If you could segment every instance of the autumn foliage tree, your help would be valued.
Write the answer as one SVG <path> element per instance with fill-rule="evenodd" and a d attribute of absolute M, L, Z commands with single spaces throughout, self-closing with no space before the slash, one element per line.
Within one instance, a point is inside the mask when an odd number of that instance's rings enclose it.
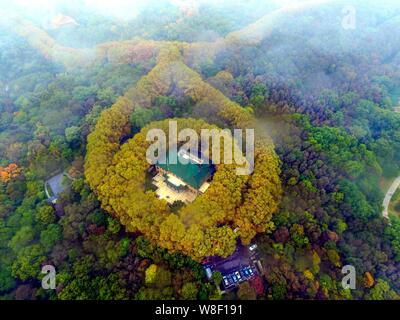
<path fill-rule="evenodd" d="M 11 179 L 16 177 L 20 174 L 20 170 L 16 164 L 12 163 L 5 167 L 0 166 L 0 177 L 1 181 L 5 182 L 5 183 L 10 181 Z"/>
<path fill-rule="evenodd" d="M 218 255 L 225 257 L 234 251 L 238 235 L 244 244 L 248 244 L 257 233 L 273 229 L 271 218 L 277 208 L 281 195 L 279 175 L 279 162 L 269 137 L 257 130 L 256 123 L 249 112 L 227 98 L 222 93 L 203 81 L 201 76 L 184 64 L 177 46 L 166 46 L 159 53 L 156 66 L 109 109 L 103 112 L 93 133 L 89 135 L 85 171 L 88 182 L 98 195 L 104 209 L 117 216 L 121 223 L 131 232 L 141 232 L 151 241 L 173 252 L 182 252 L 199 261 L 206 256 Z M 144 189 L 145 174 L 149 166 L 144 155 L 151 142 L 145 141 L 146 133 L 152 128 L 164 129 L 168 133 L 168 120 L 153 122 L 146 126 L 131 139 L 121 146 L 119 140 L 130 132 L 131 116 L 137 107 L 151 108 L 157 97 L 167 95 L 171 87 L 178 87 L 183 96 L 188 96 L 195 106 L 193 112 L 196 117 L 196 109 L 202 104 L 207 104 L 214 117 L 205 119 L 217 125 L 222 125 L 232 128 L 255 128 L 256 133 L 254 172 L 250 175 L 236 175 L 235 165 L 219 164 L 209 190 L 192 203 L 181 208 L 177 215 L 172 213 L 166 202 L 158 199 L 153 191 Z M 217 127 L 199 119 L 177 119 L 178 129 L 191 128 L 200 135 L 201 129 L 216 129 Z M 232 232 L 238 227 L 238 233 Z"/>

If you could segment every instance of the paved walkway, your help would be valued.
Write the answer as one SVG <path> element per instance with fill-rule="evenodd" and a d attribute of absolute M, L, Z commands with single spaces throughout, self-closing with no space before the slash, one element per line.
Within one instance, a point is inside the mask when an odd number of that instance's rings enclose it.
<path fill-rule="evenodd" d="M 64 175 L 65 174 L 61 173 L 49 179 L 45 182 L 45 191 L 46 195 L 50 201 L 55 201 L 60 193 L 65 190 L 65 186 L 62 183 L 63 177 Z"/>
<path fill-rule="evenodd" d="M 398 177 L 397 177 L 390 187 L 386 194 L 384 199 L 383 204 L 384 209 L 382 213 L 385 218 L 389 218 L 389 211 L 388 211 L 391 200 L 393 196 L 396 191 L 400 186 L 400 176 Z"/>

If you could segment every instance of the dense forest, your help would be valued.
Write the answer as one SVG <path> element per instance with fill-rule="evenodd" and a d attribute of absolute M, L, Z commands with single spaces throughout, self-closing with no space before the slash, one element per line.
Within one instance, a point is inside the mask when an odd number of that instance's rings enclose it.
<path fill-rule="evenodd" d="M 262 2 L 203 4 L 179 7 L 167 1 L 153 2 L 128 19 L 93 12 L 80 1 L 59 4 L 56 12 L 73 19 L 74 23 L 58 25 L 50 19 L 44 23 L 34 14 L 17 12 L 15 7 L 0 13 L 0 55 L 0 295 L 3 299 L 366 299 L 400 299 L 400 216 L 394 211 L 389 220 L 382 217 L 382 202 L 390 181 L 400 174 L 400 114 L 396 111 L 400 101 L 400 8 L 395 2 L 353 1 L 357 18 L 354 30 L 341 26 L 344 5 L 342 1 L 315 1 L 317 5 L 282 9 L 273 1 Z M 259 277 L 222 296 L 214 284 L 222 279 L 207 280 L 200 261 L 212 248 L 193 227 L 193 233 L 206 248 L 199 248 L 178 240 L 171 230 L 180 223 L 172 213 L 161 234 L 154 227 L 153 210 L 165 210 L 160 206 L 143 205 L 121 216 L 113 199 L 119 199 L 121 208 L 142 198 L 140 194 L 127 200 L 120 196 L 124 186 L 111 178 L 99 192 L 102 171 L 125 170 L 121 165 L 109 170 L 111 149 L 120 144 L 121 135 L 129 138 L 159 121 L 175 117 L 200 119 L 220 127 L 247 124 L 248 118 L 269 140 L 259 159 L 267 158 L 250 185 L 249 198 L 262 200 L 245 202 L 242 209 L 235 209 L 241 194 L 232 194 L 232 199 L 222 199 L 220 193 L 233 192 L 243 181 L 223 181 L 229 174 L 221 175 L 221 184 L 232 189 L 215 190 L 215 194 L 181 210 L 188 217 L 198 214 L 196 224 L 205 225 L 225 214 L 221 207 L 232 206 L 244 219 L 234 222 L 241 226 L 243 242 L 256 242 L 265 271 Z M 45 180 L 64 171 L 71 181 L 55 205 L 48 202 L 45 192 Z M 228 238 L 213 249 L 212 254 L 229 255 L 233 242 L 230 231 L 226 229 L 211 235 L 211 241 Z M 54 265 L 57 271 L 57 290 L 43 290 L 41 266 Z M 353 265 L 357 272 L 357 289 L 342 289 L 343 265 Z M 128 156 L 128 151 L 143 147 L 137 135 L 124 144 L 117 156 L 135 169 Z M 126 219 L 146 214 L 143 225 L 131 223 Z M 117 172 L 136 179 L 136 171 Z M 102 132 L 116 140 L 104 140 Z M 182 244 L 187 250 L 176 249 Z"/>

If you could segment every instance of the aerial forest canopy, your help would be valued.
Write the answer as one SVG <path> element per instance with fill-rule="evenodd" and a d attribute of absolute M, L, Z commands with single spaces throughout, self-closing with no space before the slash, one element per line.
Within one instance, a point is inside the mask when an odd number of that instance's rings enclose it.
<path fill-rule="evenodd" d="M 274 229 L 271 219 L 279 204 L 281 193 L 279 174 L 279 162 L 274 150 L 272 142 L 268 136 L 257 136 L 256 141 L 254 173 L 250 176 L 241 176 L 236 174 L 234 165 L 218 164 L 210 189 L 193 203 L 184 207 L 178 215 L 171 213 L 166 203 L 157 199 L 154 193 L 144 190 L 145 173 L 149 166 L 146 160 L 146 151 L 150 143 L 145 140 L 147 131 L 151 128 L 168 129 L 168 121 L 154 122 L 147 126 L 120 148 L 119 143 L 124 134 L 129 133 L 130 118 L 136 107 L 151 108 L 157 96 L 164 96 L 173 89 L 179 91 L 183 97 L 189 97 L 194 106 L 192 113 L 196 114 L 196 109 L 207 103 L 214 117 L 206 120 L 225 124 L 232 128 L 249 128 L 254 121 L 248 111 L 228 99 L 220 92 L 204 82 L 198 74 L 186 66 L 181 60 L 178 48 L 172 46 L 162 49 L 157 64 L 148 75 L 143 78 L 109 109 L 104 111 L 100 117 L 93 133 L 88 136 L 87 157 L 85 167 L 85 174 L 91 187 L 97 192 L 103 207 L 108 211 L 115 214 L 129 232 L 141 231 L 151 241 L 173 252 L 177 251 L 187 254 L 196 260 L 215 255 L 226 257 L 234 252 L 238 234 L 245 244 L 249 243 L 256 233 Z M 203 121 L 187 119 L 178 119 L 178 129 L 191 128 L 199 134 L 201 129 L 214 129 Z M 232 231 L 238 227 L 237 235 Z"/>
<path fill-rule="evenodd" d="M 22 9 L 16 1 L 0 8 L 0 299 L 218 299 L 222 297 L 215 285 L 221 282 L 221 273 L 207 278 L 202 264 L 214 259 L 226 259 L 257 244 L 256 256 L 263 268 L 255 278 L 226 293 L 225 299 L 400 299 L 400 191 L 390 191 L 400 173 L 400 42 L 400 7 L 398 1 L 353 0 L 351 6 L 346 0 L 221 1 L 201 0 L 198 5 L 166 0 L 149 0 L 136 12 L 105 1 L 113 10 L 100 12 L 84 4 L 85 0 L 70 1 L 58 0 L 54 8 Z M 149 143 L 145 135 L 154 128 L 167 129 L 170 121 L 176 121 L 179 128 L 205 129 L 255 129 L 254 171 L 249 175 L 236 175 L 237 164 L 217 164 L 208 189 L 189 203 L 171 203 L 159 198 L 148 172 L 153 169 L 145 158 Z M 43 290 L 41 267 L 52 264 L 57 270 L 57 290 Z M 349 265 L 356 269 L 356 289 L 344 289 L 342 267 Z M 46 188 L 58 181 L 50 194 Z"/>

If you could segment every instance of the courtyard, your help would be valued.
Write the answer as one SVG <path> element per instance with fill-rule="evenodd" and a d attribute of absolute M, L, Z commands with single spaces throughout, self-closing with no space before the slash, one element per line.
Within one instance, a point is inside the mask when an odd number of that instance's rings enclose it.
<path fill-rule="evenodd" d="M 180 201 L 186 204 L 194 201 L 197 195 L 192 190 L 183 187 L 179 189 L 171 188 L 167 181 L 167 179 L 164 174 L 158 173 L 153 179 L 153 184 L 157 187 L 156 194 L 158 198 L 166 200 L 170 205 L 177 201 Z M 173 183 L 178 186 L 185 186 L 184 182 L 178 178 L 171 175 L 169 177 L 169 183 Z"/>

